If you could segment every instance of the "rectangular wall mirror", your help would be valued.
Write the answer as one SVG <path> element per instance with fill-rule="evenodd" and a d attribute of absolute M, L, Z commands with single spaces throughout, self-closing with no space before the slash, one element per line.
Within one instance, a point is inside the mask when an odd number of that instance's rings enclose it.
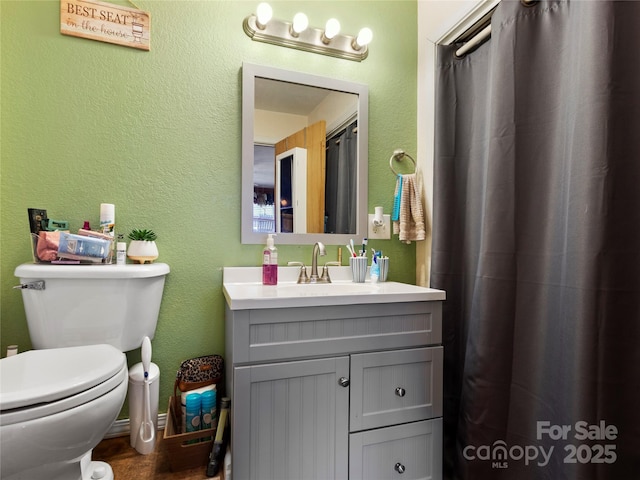
<path fill-rule="evenodd" d="M 242 204 L 241 239 L 243 244 L 263 244 L 268 233 L 277 233 L 276 244 L 313 244 L 318 241 L 331 245 L 347 244 L 349 239 L 367 236 L 368 103 L 368 86 L 310 74 L 245 63 L 242 74 Z"/>

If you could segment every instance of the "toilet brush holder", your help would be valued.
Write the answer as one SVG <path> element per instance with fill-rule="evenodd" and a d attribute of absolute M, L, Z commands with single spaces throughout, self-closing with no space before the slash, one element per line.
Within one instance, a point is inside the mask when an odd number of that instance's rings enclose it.
<path fill-rule="evenodd" d="M 130 443 L 133 448 L 136 448 L 136 442 L 139 435 L 140 426 L 144 416 L 144 369 L 142 363 L 138 363 L 129 368 L 129 387 L 128 391 L 129 401 L 130 431 Z M 150 363 L 149 372 L 149 386 L 151 413 L 151 418 L 156 430 L 158 429 L 159 382 L 160 371 L 158 366 L 154 363 Z"/>

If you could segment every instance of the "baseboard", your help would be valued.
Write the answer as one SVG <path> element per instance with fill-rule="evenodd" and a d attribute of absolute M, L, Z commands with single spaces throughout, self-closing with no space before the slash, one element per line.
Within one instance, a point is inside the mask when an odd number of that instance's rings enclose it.
<path fill-rule="evenodd" d="M 130 419 L 124 419 L 116 420 L 110 429 L 107 433 L 104 438 L 113 438 L 123 436 L 128 436 L 130 433 Z M 160 413 L 158 416 L 158 423 L 157 430 L 163 430 L 165 426 L 166 422 L 166 413 Z"/>

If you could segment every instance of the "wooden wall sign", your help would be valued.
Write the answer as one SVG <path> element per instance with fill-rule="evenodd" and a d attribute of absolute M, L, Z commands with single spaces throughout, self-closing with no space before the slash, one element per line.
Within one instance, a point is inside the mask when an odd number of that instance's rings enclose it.
<path fill-rule="evenodd" d="M 62 34 L 116 44 L 144 50 L 150 50 L 150 18 L 149 13 L 137 9 L 89 0 L 61 0 L 60 21 L 60 30 Z"/>

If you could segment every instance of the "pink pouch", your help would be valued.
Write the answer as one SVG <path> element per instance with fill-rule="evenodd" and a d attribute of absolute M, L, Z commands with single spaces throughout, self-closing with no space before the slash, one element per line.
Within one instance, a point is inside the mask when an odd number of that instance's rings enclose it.
<path fill-rule="evenodd" d="M 38 235 L 36 254 L 39 260 L 42 261 L 48 262 L 56 260 L 58 256 L 58 249 L 60 241 L 60 231 L 41 231 Z"/>

